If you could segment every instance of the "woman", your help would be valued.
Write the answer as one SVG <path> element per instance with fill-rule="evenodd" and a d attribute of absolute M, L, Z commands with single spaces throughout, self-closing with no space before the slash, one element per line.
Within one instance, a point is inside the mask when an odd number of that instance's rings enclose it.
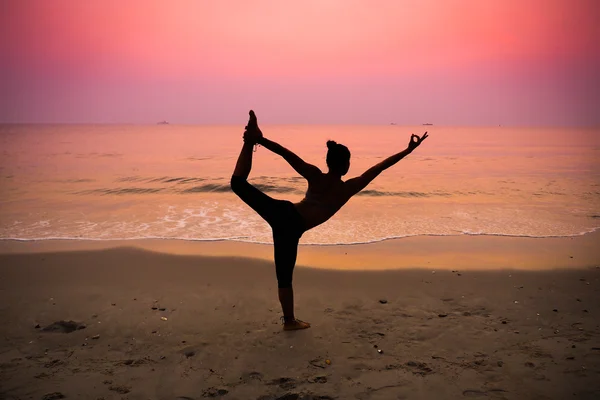
<path fill-rule="evenodd" d="M 292 275 L 296 260 L 299 240 L 304 232 L 321 224 L 329 219 L 353 196 L 363 189 L 384 170 L 391 167 L 418 147 L 424 139 L 428 137 L 427 132 L 421 137 L 412 135 L 407 149 L 392 156 L 370 168 L 360 176 L 345 181 L 341 179 L 348 171 L 350 164 L 350 153 L 347 147 L 332 141 L 327 142 L 328 151 L 326 161 L 329 171 L 325 174 L 317 167 L 307 163 L 291 151 L 264 137 L 258 126 L 255 114 L 251 109 L 248 124 L 244 133 L 244 143 L 231 180 L 231 188 L 239 197 L 269 223 L 273 231 L 274 252 L 279 298 L 283 313 L 284 330 L 307 329 L 311 324 L 295 318 L 292 282 Z M 257 143 L 281 156 L 301 175 L 308 181 L 308 188 L 305 198 L 298 203 L 294 204 L 288 201 L 273 199 L 247 182 L 252 164 L 253 148 Z"/>

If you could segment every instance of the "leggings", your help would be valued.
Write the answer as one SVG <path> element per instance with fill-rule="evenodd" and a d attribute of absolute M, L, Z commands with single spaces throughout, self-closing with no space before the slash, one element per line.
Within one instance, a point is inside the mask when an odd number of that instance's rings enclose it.
<path fill-rule="evenodd" d="M 247 182 L 245 178 L 238 176 L 231 176 L 231 187 L 234 193 L 240 197 L 243 201 L 260 215 L 272 227 L 274 247 L 274 257 L 276 269 L 276 274 L 279 288 L 292 288 L 292 282 L 293 270 L 296 262 L 299 239 L 305 231 L 303 219 L 291 202 L 283 200 L 275 200 Z"/>

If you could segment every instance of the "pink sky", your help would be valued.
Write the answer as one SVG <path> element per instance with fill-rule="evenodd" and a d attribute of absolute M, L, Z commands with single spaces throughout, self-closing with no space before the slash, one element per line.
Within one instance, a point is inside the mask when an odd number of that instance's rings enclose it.
<path fill-rule="evenodd" d="M 6 0 L 0 4 L 0 122 L 57 122 L 152 123 L 165 119 L 174 123 L 231 124 L 244 123 L 249 108 L 255 109 L 264 123 L 365 124 L 418 124 L 426 122 L 444 125 L 600 125 L 600 6 L 595 0 L 307 0 L 300 2 L 269 0 L 152 1 L 148 0 Z"/>

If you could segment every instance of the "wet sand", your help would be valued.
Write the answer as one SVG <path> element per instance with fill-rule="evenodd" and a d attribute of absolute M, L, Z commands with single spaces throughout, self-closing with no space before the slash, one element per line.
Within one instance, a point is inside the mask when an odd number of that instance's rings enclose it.
<path fill-rule="evenodd" d="M 386 399 L 409 398 L 436 399 L 479 398 L 504 399 L 597 399 L 600 395 L 600 275 L 598 251 L 593 247 L 593 234 L 573 239 L 497 241 L 485 242 L 476 237 L 445 243 L 437 238 L 421 238 L 418 249 L 429 258 L 409 269 L 398 251 L 418 253 L 411 241 L 390 241 L 375 245 L 313 248 L 301 247 L 301 259 L 306 266 L 323 251 L 321 265 L 362 263 L 371 271 L 348 271 L 298 266 L 294 277 L 297 317 L 313 324 L 307 331 L 282 332 L 273 265 L 267 260 L 269 247 L 236 243 L 215 243 L 192 246 L 162 242 L 78 243 L 79 251 L 70 244 L 2 242 L 0 250 L 0 317 L 2 321 L 0 353 L 0 399 L 111 399 L 200 399 L 208 397 L 228 399 Z M 81 328 L 68 333 L 42 330 L 59 321 L 72 321 Z M 548 269 L 514 263 L 515 258 L 535 260 L 552 256 L 553 263 Z M 507 250 L 506 267 L 498 267 L 496 255 Z M 394 260 L 401 269 L 376 271 Z M 229 257 L 218 253 L 250 255 L 255 258 Z"/>

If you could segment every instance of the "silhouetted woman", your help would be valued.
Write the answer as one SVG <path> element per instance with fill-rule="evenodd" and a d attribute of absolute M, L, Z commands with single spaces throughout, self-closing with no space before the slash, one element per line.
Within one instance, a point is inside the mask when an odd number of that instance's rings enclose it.
<path fill-rule="evenodd" d="M 295 318 L 292 282 L 293 271 L 296 261 L 299 240 L 303 233 L 327 221 L 353 196 L 363 189 L 384 170 L 391 167 L 418 147 L 424 139 L 428 137 L 427 132 L 421 137 L 413 134 L 407 148 L 370 168 L 360 176 L 344 181 L 340 178 L 348 172 L 350 164 L 350 152 L 347 147 L 332 141 L 327 142 L 328 150 L 326 160 L 329 171 L 324 174 L 319 168 L 304 161 L 291 151 L 264 137 L 258 126 L 255 114 L 251 109 L 248 124 L 244 133 L 244 143 L 231 180 L 231 188 L 241 199 L 270 224 L 273 233 L 274 253 L 279 298 L 283 312 L 284 330 L 292 330 L 309 328 L 310 324 Z M 289 201 L 273 199 L 247 182 L 252 164 L 253 148 L 255 144 L 259 144 L 282 157 L 302 176 L 308 181 L 308 188 L 305 198 L 295 205 Z"/>

